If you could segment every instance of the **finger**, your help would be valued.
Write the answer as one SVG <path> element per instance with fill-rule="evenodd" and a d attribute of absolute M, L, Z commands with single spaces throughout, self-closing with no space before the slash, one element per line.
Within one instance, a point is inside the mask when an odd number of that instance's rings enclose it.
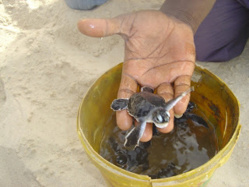
<path fill-rule="evenodd" d="M 118 33 L 120 28 L 119 29 L 120 24 L 118 19 L 114 18 L 112 19 L 84 19 L 79 21 L 78 24 L 78 28 L 80 32 L 88 36 L 97 37 L 102 37 L 112 35 Z"/>
<path fill-rule="evenodd" d="M 137 84 L 135 80 L 131 77 L 129 75 L 123 74 L 122 75 L 121 81 L 118 93 L 118 98 L 129 98 L 136 92 L 137 88 Z M 122 130 L 128 130 L 132 125 L 132 118 L 125 109 L 124 111 L 117 111 L 116 114 L 116 119 L 118 127 Z"/>
<path fill-rule="evenodd" d="M 174 95 L 173 89 L 171 84 L 169 83 L 164 83 L 160 85 L 159 86 L 157 89 L 157 94 L 163 97 L 166 102 L 172 99 L 173 99 Z M 170 114 L 170 120 L 168 126 L 164 128 L 158 128 L 159 131 L 163 133 L 167 133 L 173 130 L 174 124 L 174 112 L 172 108 L 169 112 Z"/>
<path fill-rule="evenodd" d="M 179 96 L 181 94 L 185 91 L 189 89 L 191 84 L 191 76 L 187 75 L 183 76 L 181 76 L 176 79 L 174 83 L 175 95 L 175 97 Z M 190 99 L 190 94 L 188 94 L 179 101 L 174 107 L 175 116 L 177 117 L 181 117 L 186 110 Z"/>
<path fill-rule="evenodd" d="M 146 128 L 142 137 L 140 140 L 142 142 L 149 142 L 147 141 L 151 140 L 153 132 L 152 134 L 152 124 L 151 123 L 147 123 Z"/>

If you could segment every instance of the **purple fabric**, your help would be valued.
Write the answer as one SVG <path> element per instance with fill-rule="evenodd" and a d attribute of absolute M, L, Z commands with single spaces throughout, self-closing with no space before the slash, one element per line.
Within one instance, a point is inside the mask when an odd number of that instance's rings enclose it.
<path fill-rule="evenodd" d="M 195 35 L 195 42 L 196 48 L 197 60 L 202 61 L 227 61 L 241 54 L 247 41 L 249 34 L 249 0 L 217 0 L 214 6 L 208 15 L 201 24 L 198 29 Z"/>
<path fill-rule="evenodd" d="M 238 2 L 242 4 L 242 5 L 248 9 L 249 9 L 249 0 L 237 0 Z"/>

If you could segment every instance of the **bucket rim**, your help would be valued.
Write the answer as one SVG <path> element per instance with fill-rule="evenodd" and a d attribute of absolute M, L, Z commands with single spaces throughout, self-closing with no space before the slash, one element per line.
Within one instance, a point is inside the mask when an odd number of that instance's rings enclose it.
<path fill-rule="evenodd" d="M 237 107 L 238 111 L 238 120 L 236 128 L 232 136 L 225 146 L 219 150 L 217 154 L 207 162 L 196 168 L 187 172 L 174 176 L 166 178 L 155 179 L 151 179 L 148 175 L 144 175 L 138 174 L 122 169 L 110 162 L 103 158 L 100 154 L 95 151 L 85 136 L 83 131 L 80 127 L 81 122 L 80 119 L 80 112 L 82 109 L 83 103 L 87 95 L 91 89 L 101 77 L 105 74 L 121 67 L 123 63 L 119 63 L 108 70 L 94 81 L 89 87 L 82 99 L 78 110 L 77 121 L 77 132 L 82 144 L 85 151 L 92 161 L 100 167 L 107 169 L 116 175 L 124 176 L 138 181 L 150 181 L 156 184 L 162 183 L 172 185 L 172 181 L 175 184 L 184 183 L 187 179 L 189 182 L 189 176 L 194 176 L 190 178 L 194 180 L 194 179 L 206 174 L 207 171 L 213 170 L 213 172 L 219 167 L 223 165 L 227 161 L 235 146 L 238 140 L 240 134 L 241 126 L 239 121 L 240 113 L 240 106 L 239 102 L 237 98 L 230 89 L 224 81 L 219 77 L 215 75 L 207 69 L 198 65 L 194 66 L 199 70 L 203 70 L 211 76 L 218 79 L 219 82 L 227 88 L 229 95 L 233 97 Z M 178 179 L 179 183 L 175 182 L 177 181 Z M 218 160 L 216 164 L 217 158 Z"/>

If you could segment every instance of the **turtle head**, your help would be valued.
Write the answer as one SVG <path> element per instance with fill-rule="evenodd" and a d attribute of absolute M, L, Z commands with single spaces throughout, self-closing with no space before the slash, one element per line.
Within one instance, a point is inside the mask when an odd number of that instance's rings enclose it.
<path fill-rule="evenodd" d="M 155 109 L 152 113 L 152 119 L 153 123 L 157 126 L 155 127 L 162 128 L 168 127 L 167 126 L 170 119 L 170 115 L 168 111 L 163 108 L 159 108 Z"/>

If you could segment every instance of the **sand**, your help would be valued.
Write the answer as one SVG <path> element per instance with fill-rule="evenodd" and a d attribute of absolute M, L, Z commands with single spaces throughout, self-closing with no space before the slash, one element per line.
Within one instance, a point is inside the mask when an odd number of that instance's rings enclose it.
<path fill-rule="evenodd" d="M 0 186 L 9 187 L 30 187 L 42 186 L 51 187 L 76 186 L 92 187 L 96 186 L 100 187 L 105 186 L 104 180 L 96 168 L 89 161 L 76 134 L 76 119 L 78 107 L 86 91 L 99 76 L 107 70 L 123 60 L 123 42 L 119 35 L 100 39 L 86 37 L 79 33 L 76 25 L 78 20 L 82 18 L 112 17 L 122 13 L 144 9 L 158 9 L 164 0 L 151 1 L 147 0 L 140 1 L 130 0 L 110 0 L 102 6 L 92 11 L 80 11 L 69 9 L 63 1 L 55 0 L 0 0 L 0 141 Z M 249 103 L 249 45 L 248 45 L 241 56 L 227 63 L 197 63 L 206 67 L 225 81 L 238 98 L 241 104 L 241 114 L 240 121 L 242 125 L 241 135 L 237 145 L 231 157 L 227 163 L 216 171 L 208 187 L 243 187 L 249 185 L 249 161 L 248 157 L 249 151 L 248 107 Z"/>

